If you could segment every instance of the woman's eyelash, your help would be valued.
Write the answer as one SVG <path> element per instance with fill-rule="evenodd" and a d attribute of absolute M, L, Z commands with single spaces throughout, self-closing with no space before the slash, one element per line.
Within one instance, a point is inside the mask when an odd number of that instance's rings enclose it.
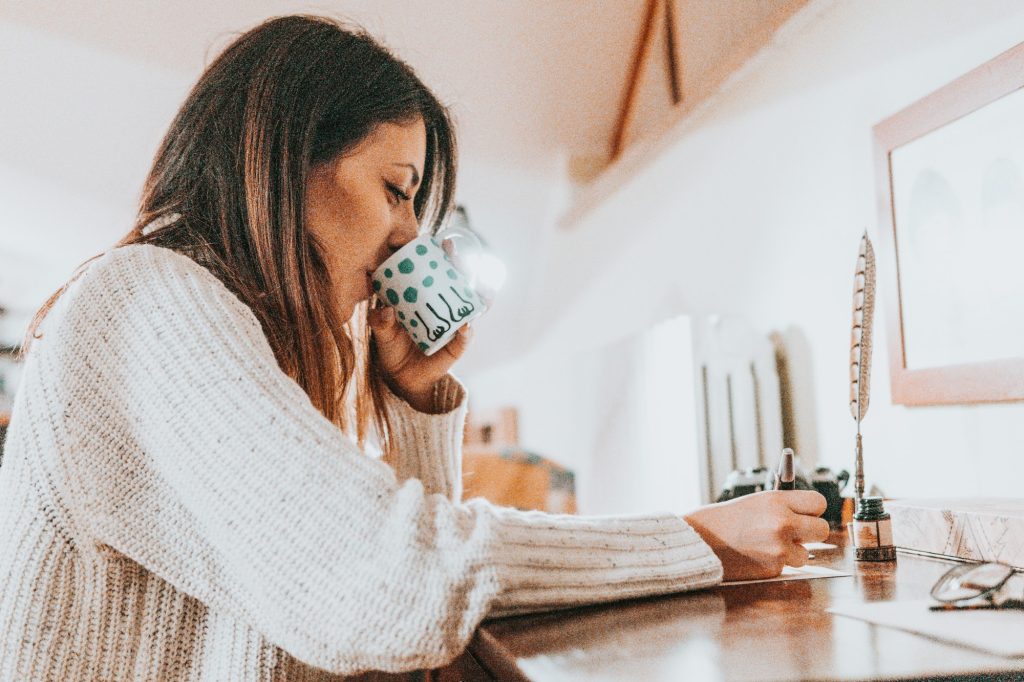
<path fill-rule="evenodd" d="M 390 183 L 386 183 L 388 188 L 397 199 L 403 201 L 409 201 L 411 197 L 401 190 L 396 186 Z"/>

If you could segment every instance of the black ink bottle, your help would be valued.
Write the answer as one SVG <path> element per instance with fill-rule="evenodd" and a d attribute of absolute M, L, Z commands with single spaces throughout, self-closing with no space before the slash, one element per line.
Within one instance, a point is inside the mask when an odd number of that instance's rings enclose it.
<path fill-rule="evenodd" d="M 864 497 L 857 500 L 856 512 L 849 526 L 849 534 L 855 544 L 855 558 L 859 561 L 896 561 L 896 552 L 893 540 L 891 519 L 889 513 L 884 510 L 882 497 Z"/>

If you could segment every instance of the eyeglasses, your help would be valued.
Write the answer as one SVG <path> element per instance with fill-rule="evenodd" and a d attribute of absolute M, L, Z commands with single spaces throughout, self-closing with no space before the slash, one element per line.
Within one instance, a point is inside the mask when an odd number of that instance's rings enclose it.
<path fill-rule="evenodd" d="M 1024 608 L 1024 593 L 1012 598 L 1007 588 L 1011 578 L 1017 571 L 1013 567 L 1000 563 L 988 562 L 979 564 L 966 564 L 955 566 L 940 577 L 931 590 L 931 597 L 941 603 L 930 607 L 931 610 L 953 610 L 1015 608 Z"/>

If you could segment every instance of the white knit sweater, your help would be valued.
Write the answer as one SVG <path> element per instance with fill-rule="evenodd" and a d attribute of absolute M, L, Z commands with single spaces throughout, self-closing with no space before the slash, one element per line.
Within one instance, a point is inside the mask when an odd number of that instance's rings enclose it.
<path fill-rule="evenodd" d="M 304 391 L 281 371 L 255 316 L 209 272 L 185 256 L 150 245 L 115 249 L 92 263 L 50 312 L 26 362 L 0 473 L 0 680 L 267 680 L 326 679 L 370 670 L 403 671 L 440 666 L 459 654 L 484 616 L 700 588 L 720 581 L 721 563 L 693 530 L 676 516 L 588 517 L 520 512 L 476 500 L 460 503 L 460 442 L 465 409 L 462 389 L 453 383 L 457 407 L 442 415 L 421 415 L 393 396 L 388 397 L 399 461 L 394 469 L 365 454 L 313 407 Z"/>

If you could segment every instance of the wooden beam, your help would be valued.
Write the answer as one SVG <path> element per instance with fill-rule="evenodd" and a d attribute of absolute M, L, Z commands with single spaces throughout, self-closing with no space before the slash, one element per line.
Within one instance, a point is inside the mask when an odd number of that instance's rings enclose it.
<path fill-rule="evenodd" d="M 682 100 L 682 89 L 680 69 L 680 58 L 678 47 L 676 18 L 677 14 L 676 0 L 664 0 L 664 5 L 666 36 L 666 44 L 669 84 L 673 105 L 679 105 Z"/>
<path fill-rule="evenodd" d="M 657 15 L 656 11 L 662 0 L 648 0 L 645 16 L 642 26 L 640 40 L 636 50 L 627 83 L 627 88 L 614 133 L 612 144 L 612 160 L 617 159 L 623 151 L 625 138 L 636 111 L 637 97 L 641 80 L 645 71 L 654 36 L 653 26 Z"/>
<path fill-rule="evenodd" d="M 700 109 L 711 109 L 721 97 L 723 84 L 743 68 L 751 66 L 755 57 L 761 58 L 769 53 L 778 53 L 783 45 L 791 44 L 798 31 L 786 31 L 784 39 L 777 34 L 785 25 L 804 26 L 814 20 L 826 7 L 831 7 L 835 0 L 776 0 L 771 12 L 762 11 L 757 24 L 745 28 L 745 40 L 719 52 L 713 64 L 691 80 L 684 99 L 667 113 L 663 121 L 655 121 L 649 133 L 611 159 L 608 165 L 582 188 L 567 211 L 559 219 L 560 228 L 568 230 L 575 229 L 588 213 L 625 185 L 655 158 L 699 124 L 694 114 Z M 748 3 L 747 7 L 762 8 L 762 3 Z M 676 23 L 677 34 L 686 28 Z"/>

